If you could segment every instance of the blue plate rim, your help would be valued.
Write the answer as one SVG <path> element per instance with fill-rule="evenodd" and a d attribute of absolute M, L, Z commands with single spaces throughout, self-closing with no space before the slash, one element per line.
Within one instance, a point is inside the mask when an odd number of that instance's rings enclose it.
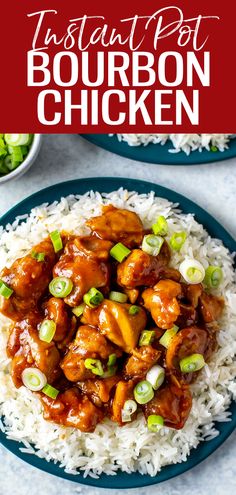
<path fill-rule="evenodd" d="M 154 191 L 157 196 L 163 197 L 175 203 L 180 203 L 181 209 L 185 212 L 191 212 L 195 214 L 197 221 L 203 224 L 210 234 L 223 239 L 224 244 L 231 252 L 236 251 L 236 242 L 218 221 L 197 204 L 180 194 L 167 188 L 154 183 L 136 179 L 132 179 L 107 177 L 90 177 L 82 179 L 76 179 L 55 184 L 36 192 L 25 198 L 14 206 L 0 218 L 0 225 L 5 226 L 8 222 L 12 223 L 16 216 L 26 213 L 39 204 L 46 202 L 51 202 L 69 194 L 81 194 L 92 189 L 101 192 L 108 192 L 123 187 L 129 190 L 135 190 L 140 193 Z M 55 463 L 49 462 L 34 455 L 26 454 L 20 451 L 21 444 L 15 441 L 9 439 L 0 431 L 0 443 L 19 458 L 31 465 L 47 473 L 85 485 L 103 488 L 115 489 L 138 488 L 152 485 L 169 480 L 191 469 L 200 463 L 219 448 L 235 429 L 236 425 L 236 403 L 232 402 L 230 409 L 232 413 L 232 421 L 224 423 L 217 423 L 217 427 L 220 431 L 220 435 L 209 442 L 201 442 L 196 449 L 192 449 L 191 453 L 185 462 L 164 467 L 158 475 L 154 477 L 137 473 L 131 473 L 131 474 L 120 472 L 115 476 L 111 476 L 103 475 L 96 479 L 88 477 L 84 479 L 81 474 L 75 475 L 67 473 Z M 54 198 L 50 198 L 50 193 L 54 194 Z M 77 186 L 83 191 L 76 191 Z M 207 220 L 202 222 L 206 216 Z"/>
<path fill-rule="evenodd" d="M 180 166 L 208 165 L 213 163 L 231 159 L 236 156 L 236 139 L 232 139 L 230 142 L 229 148 L 222 152 L 219 151 L 215 152 L 208 152 L 206 149 L 201 152 L 197 151 L 193 151 L 190 155 L 186 155 L 184 152 L 176 153 L 168 153 L 171 146 L 169 141 L 164 145 L 151 143 L 146 146 L 131 147 L 125 142 L 119 142 L 116 135 L 110 136 L 107 134 L 80 134 L 81 137 L 91 143 L 105 150 L 126 158 L 144 163 L 159 165 Z M 158 160 L 158 150 L 162 157 Z"/>

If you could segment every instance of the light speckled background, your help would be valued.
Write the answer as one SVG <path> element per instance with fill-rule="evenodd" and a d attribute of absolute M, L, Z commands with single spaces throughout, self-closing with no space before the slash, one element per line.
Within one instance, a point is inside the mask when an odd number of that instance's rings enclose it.
<path fill-rule="evenodd" d="M 116 176 L 137 178 L 152 181 L 173 189 L 198 203 L 221 222 L 236 239 L 236 159 L 215 164 L 186 167 L 175 167 L 148 165 L 130 161 L 111 154 L 96 147 L 75 135 L 52 135 L 44 137 L 43 146 L 37 161 L 29 172 L 18 181 L 0 185 L 0 216 L 20 200 L 39 189 L 57 182 L 76 178 L 98 176 Z M 236 436 L 235 432 L 218 451 L 202 464 L 180 477 L 151 488 L 140 490 L 132 490 L 132 494 L 147 495 L 183 495 L 191 493 L 191 495 L 205 495 L 210 492 L 216 495 L 233 495 L 236 491 L 236 447 L 235 442 Z M 74 483 L 57 479 L 28 466 L 0 447 L 0 495 L 59 495 L 75 495 L 79 493 L 86 495 L 103 495 L 109 493 L 117 495 L 118 491 L 108 491 L 82 487 Z"/>

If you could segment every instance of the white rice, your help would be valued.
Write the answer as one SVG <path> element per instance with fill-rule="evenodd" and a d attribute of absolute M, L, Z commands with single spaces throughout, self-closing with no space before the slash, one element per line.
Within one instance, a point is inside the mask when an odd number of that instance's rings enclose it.
<path fill-rule="evenodd" d="M 219 151 L 223 152 L 228 148 L 229 140 L 234 137 L 234 135 L 226 134 L 117 134 L 118 140 L 127 142 L 131 146 L 139 146 L 141 145 L 146 146 L 151 143 L 163 145 L 170 141 L 174 147 L 168 150 L 171 153 L 178 153 L 183 150 L 188 156 L 192 151 L 197 151 L 201 152 L 205 149 L 210 151 L 212 146 L 217 147 Z"/>
<path fill-rule="evenodd" d="M 176 253 L 173 257 L 173 264 L 176 268 L 185 257 L 196 257 L 206 268 L 209 263 L 223 266 L 224 280 L 221 290 L 226 300 L 226 308 L 221 322 L 218 337 L 219 348 L 210 361 L 200 374 L 197 381 L 191 386 L 193 394 L 193 407 L 189 418 L 184 428 L 178 431 L 164 427 L 157 435 L 148 431 L 143 416 L 139 415 L 136 421 L 121 428 L 108 420 L 98 425 L 94 433 L 82 433 L 76 429 L 60 427 L 43 419 L 40 400 L 28 390 L 23 387 L 17 390 L 13 386 L 9 372 L 10 361 L 7 357 L 5 351 L 10 321 L 1 316 L 0 323 L 0 405 L 1 429 L 5 431 L 8 438 L 22 442 L 22 451 L 56 462 L 68 472 L 75 474 L 79 471 L 85 476 L 97 477 L 103 472 L 109 475 L 115 475 L 118 469 L 130 473 L 137 470 L 141 473 L 153 476 L 159 472 L 162 466 L 185 461 L 192 448 L 196 448 L 201 440 L 210 440 L 218 435 L 214 421 L 230 422 L 230 415 L 227 409 L 232 399 L 236 397 L 236 361 L 236 294 L 235 275 L 233 269 L 233 258 L 220 241 L 210 237 L 200 224 L 196 222 L 191 214 L 183 215 L 176 206 L 164 199 L 156 198 L 153 193 L 140 195 L 121 189 L 110 194 L 88 193 L 83 196 L 70 196 L 50 205 L 44 204 L 34 209 L 28 218 L 22 217 L 0 232 L 0 269 L 5 265 L 9 266 L 18 257 L 23 255 L 35 244 L 56 228 L 80 234 L 87 232 L 84 222 L 86 218 L 100 213 L 102 204 L 110 204 L 136 211 L 140 216 L 145 226 L 149 227 L 160 214 L 168 217 L 170 234 L 177 230 L 186 230 L 189 234 L 181 253 Z"/>

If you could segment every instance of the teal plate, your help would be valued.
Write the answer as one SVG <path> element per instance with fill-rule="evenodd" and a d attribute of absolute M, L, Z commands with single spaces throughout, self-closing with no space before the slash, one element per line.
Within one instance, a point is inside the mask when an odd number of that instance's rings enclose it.
<path fill-rule="evenodd" d="M 172 143 L 168 141 L 165 145 L 155 144 L 152 143 L 147 146 L 142 146 L 134 147 L 130 146 L 125 142 L 119 142 L 115 135 L 110 137 L 106 134 L 81 134 L 82 137 L 92 143 L 104 149 L 124 157 L 138 161 L 155 164 L 176 165 L 191 165 L 211 163 L 232 158 L 236 156 L 236 139 L 230 139 L 229 148 L 223 152 L 218 151 L 216 152 L 210 152 L 204 149 L 202 152 L 196 151 L 192 152 L 188 157 L 184 152 L 174 153 L 170 153 L 169 149 L 173 148 Z"/>
<path fill-rule="evenodd" d="M 198 222 L 204 225 L 211 236 L 221 239 L 227 248 L 232 252 L 236 251 L 236 243 L 233 239 L 218 222 L 199 206 L 184 197 L 173 191 L 155 184 L 138 180 L 117 178 L 103 178 L 93 178 L 81 179 L 57 184 L 42 190 L 28 197 L 14 207 L 0 219 L 0 224 L 4 226 L 14 221 L 15 217 L 23 214 L 30 213 L 31 209 L 45 202 L 49 203 L 71 194 L 83 194 L 89 190 L 95 190 L 101 192 L 110 192 L 121 187 L 127 188 L 130 192 L 134 190 L 141 194 L 154 191 L 156 195 L 167 199 L 175 203 L 179 203 L 184 213 L 194 213 Z M 6 448 L 17 456 L 33 466 L 53 475 L 79 483 L 102 488 L 114 488 L 118 489 L 142 487 L 159 483 L 167 480 L 183 473 L 195 466 L 205 459 L 219 447 L 233 431 L 236 425 L 236 403 L 232 403 L 230 410 L 232 414 L 232 422 L 218 423 L 217 426 L 220 432 L 219 436 L 208 442 L 201 442 L 197 449 L 192 451 L 186 462 L 165 467 L 161 471 L 156 477 L 152 477 L 135 473 L 129 474 L 118 471 L 116 476 L 101 475 L 98 479 L 88 478 L 84 479 L 82 475 L 79 474 L 75 476 L 64 472 L 58 465 L 20 451 L 21 444 L 12 440 L 7 439 L 4 434 L 0 431 L 0 441 Z"/>

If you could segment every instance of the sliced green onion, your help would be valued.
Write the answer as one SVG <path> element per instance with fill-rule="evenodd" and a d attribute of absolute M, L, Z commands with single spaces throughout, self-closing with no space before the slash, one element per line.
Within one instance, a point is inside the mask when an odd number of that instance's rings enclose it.
<path fill-rule="evenodd" d="M 202 354 L 194 354 L 182 359 L 179 364 L 181 372 L 184 373 L 189 373 L 201 370 L 205 365 L 206 364 L 204 358 Z"/>
<path fill-rule="evenodd" d="M 83 297 L 84 303 L 89 306 L 89 307 L 94 308 L 101 304 L 104 299 L 104 297 L 102 293 L 98 290 L 95 288 L 91 288 Z"/>
<path fill-rule="evenodd" d="M 5 299 L 9 299 L 13 293 L 14 292 L 4 281 L 0 280 L 0 295 L 4 297 Z"/>
<path fill-rule="evenodd" d="M 164 240 L 162 237 L 151 234 L 144 236 L 142 244 L 142 250 L 147 253 L 153 256 L 157 256 L 160 252 L 162 246 L 164 242 Z"/>
<path fill-rule="evenodd" d="M 187 236 L 186 232 L 177 232 L 173 234 L 169 242 L 171 248 L 176 251 L 180 251 L 186 240 Z"/>
<path fill-rule="evenodd" d="M 56 253 L 63 249 L 63 244 L 61 236 L 59 231 L 57 230 L 56 230 L 51 233 L 50 234 L 51 241 L 52 241 L 55 253 Z"/>
<path fill-rule="evenodd" d="M 110 251 L 110 255 L 116 260 L 121 263 L 131 252 L 128 248 L 121 243 L 117 243 Z"/>
<path fill-rule="evenodd" d="M 11 146 L 16 146 L 29 145 L 31 141 L 30 134 L 4 134 L 4 138 L 6 143 Z"/>
<path fill-rule="evenodd" d="M 120 292 L 112 291 L 111 291 L 109 295 L 109 299 L 113 301 L 121 303 L 125 303 L 127 302 L 128 296 L 125 294 Z"/>
<path fill-rule="evenodd" d="M 125 403 L 123 408 L 121 412 L 122 420 L 122 422 L 130 422 L 132 419 L 132 415 L 136 412 L 137 408 L 137 403 L 133 400 L 127 400 Z"/>
<path fill-rule="evenodd" d="M 45 385 L 46 385 L 47 381 L 47 379 L 44 373 L 42 373 L 39 369 L 35 368 L 27 368 L 25 369 L 24 369 L 21 376 L 24 386 L 30 390 L 36 392 L 42 390 Z"/>
<path fill-rule="evenodd" d="M 5 174 L 9 173 L 9 170 L 6 164 L 5 165 L 5 160 L 6 160 L 5 158 L 3 162 L 0 158 L 0 173 L 1 175 L 5 175 Z"/>
<path fill-rule="evenodd" d="M 205 276 L 205 270 L 202 264 L 198 261 L 194 259 L 186 259 L 186 260 L 182 262 L 179 268 L 179 270 L 181 274 L 187 283 L 192 284 L 192 285 L 201 283 L 204 280 Z"/>
<path fill-rule="evenodd" d="M 103 367 L 101 361 L 97 359 L 87 358 L 84 363 L 85 364 L 85 368 L 92 371 L 92 373 L 99 376 L 103 376 L 104 374 L 104 372 Z"/>
<path fill-rule="evenodd" d="M 223 273 L 222 269 L 218 266 L 209 266 L 206 270 L 205 274 L 205 278 L 204 281 L 209 288 L 218 288 L 221 283 L 223 279 Z"/>
<path fill-rule="evenodd" d="M 154 396 L 154 392 L 152 387 L 150 383 L 149 382 L 145 380 L 146 381 L 142 381 L 137 384 L 134 389 L 134 397 L 137 403 L 140 404 L 145 404 L 152 400 Z"/>
<path fill-rule="evenodd" d="M 107 378 L 111 377 L 115 375 L 117 370 L 117 366 L 111 366 L 107 369 L 108 370 L 104 372 L 102 376 L 103 378 Z"/>
<path fill-rule="evenodd" d="M 210 151 L 213 152 L 217 152 L 218 150 L 219 149 L 215 146 L 213 144 L 210 148 Z"/>
<path fill-rule="evenodd" d="M 162 416 L 156 415 L 150 415 L 148 418 L 147 423 L 149 431 L 154 432 L 159 432 L 164 425 L 164 420 Z"/>
<path fill-rule="evenodd" d="M 140 311 L 140 307 L 136 305 L 132 305 L 129 309 L 129 314 L 133 316 L 139 313 Z"/>
<path fill-rule="evenodd" d="M 163 346 L 168 349 L 169 346 L 172 340 L 177 333 L 179 329 L 179 327 L 175 325 L 170 329 L 166 330 L 166 331 L 162 336 L 159 341 L 159 343 Z"/>
<path fill-rule="evenodd" d="M 45 253 L 41 252 L 40 254 L 40 252 L 38 253 L 34 251 L 32 251 L 31 256 L 31 257 L 39 262 L 43 262 L 45 259 Z"/>
<path fill-rule="evenodd" d="M 72 291 L 73 289 L 73 285 L 72 281 L 68 278 L 64 277 L 56 277 L 50 282 L 49 286 L 49 290 L 51 294 L 55 297 L 60 298 L 64 298 L 68 296 Z"/>
<path fill-rule="evenodd" d="M 78 317 L 82 316 L 84 310 L 86 305 L 84 304 L 86 303 L 83 303 L 78 306 L 72 309 L 72 313 L 77 317 L 80 318 Z"/>
<path fill-rule="evenodd" d="M 139 346 L 145 346 L 151 344 L 155 338 L 155 331 L 150 331 L 146 330 L 141 333 L 139 341 Z"/>
<path fill-rule="evenodd" d="M 157 235 L 163 236 L 167 235 L 168 231 L 168 225 L 166 220 L 164 216 L 159 216 L 156 223 L 152 225 L 152 229 L 154 234 Z"/>
<path fill-rule="evenodd" d="M 146 379 L 152 386 L 154 390 L 158 390 L 161 386 L 163 383 L 165 379 L 165 372 L 164 368 L 158 365 L 155 365 L 147 372 Z"/>
<path fill-rule="evenodd" d="M 114 353 L 115 354 L 110 354 L 108 360 L 107 366 L 110 367 L 114 366 L 116 364 L 117 358 L 116 354 Z"/>
<path fill-rule="evenodd" d="M 48 384 L 42 389 L 42 392 L 49 397 L 53 399 L 56 399 L 59 393 L 59 390 L 55 388 Z"/>
<path fill-rule="evenodd" d="M 54 321 L 52 320 L 46 320 L 48 319 L 44 320 L 40 326 L 39 332 L 39 336 L 40 340 L 45 342 L 49 343 L 52 341 L 56 331 L 56 325 Z"/>

